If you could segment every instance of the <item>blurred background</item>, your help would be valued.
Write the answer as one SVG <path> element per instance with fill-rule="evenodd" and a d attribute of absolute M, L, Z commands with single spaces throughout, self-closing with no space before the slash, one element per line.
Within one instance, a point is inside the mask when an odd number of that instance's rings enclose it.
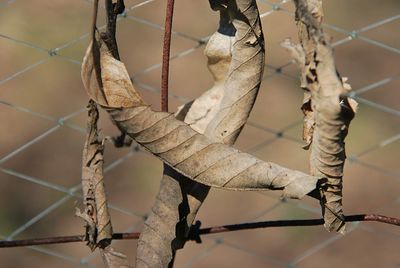
<path fill-rule="evenodd" d="M 85 136 L 86 116 L 85 107 L 88 100 L 80 79 L 80 65 L 89 40 L 92 2 L 83 0 L 45 1 L 1 0 L 0 5 L 0 233 L 1 239 L 19 239 L 81 234 L 84 230 L 82 220 L 74 216 L 76 207 L 81 206 L 80 189 L 81 155 Z M 336 63 L 342 75 L 348 77 L 360 106 L 347 139 L 347 156 L 344 189 L 344 210 L 346 214 L 371 213 L 400 217 L 400 167 L 399 163 L 400 149 L 400 2 L 396 0 L 324 0 L 325 31 L 331 35 L 335 50 Z M 377 223 L 349 223 L 346 236 L 326 232 L 322 226 L 297 228 L 261 229 L 203 236 L 203 244 L 189 243 L 177 253 L 175 267 L 399 267 L 400 228 Z M 292 3 L 288 1 L 258 0 L 266 41 L 266 68 L 258 99 L 248 123 L 235 146 L 262 159 L 307 172 L 308 166 L 308 152 L 301 149 L 302 92 L 299 88 L 298 71 L 287 54 L 278 44 L 286 37 L 297 40 Z M 198 96 L 213 84 L 203 53 L 204 43 L 217 28 L 218 14 L 211 11 L 206 0 L 176 0 L 170 76 L 170 111 L 175 111 L 176 107 Z M 106 187 L 110 205 L 114 230 L 118 232 L 139 231 L 156 195 L 162 172 L 161 162 L 145 152 L 127 148 L 117 149 L 110 145 L 106 149 Z M 117 30 L 121 57 L 144 99 L 155 109 L 159 109 L 160 68 L 165 4 L 164 0 L 126 0 L 126 11 L 120 18 Z M 234 192 L 212 190 L 198 216 L 204 227 L 209 226 L 266 220 L 320 218 L 320 204 L 309 198 L 300 201 L 281 200 L 278 192 Z M 0 249 L 0 267 L 104 267 L 97 252 L 91 253 L 84 243 Z M 115 247 L 134 261 L 137 241 L 114 241 Z M 102 113 L 100 125 L 103 135 L 114 135 L 118 133 L 106 114 Z M 101 8 L 98 26 L 104 25 L 104 12 Z"/>

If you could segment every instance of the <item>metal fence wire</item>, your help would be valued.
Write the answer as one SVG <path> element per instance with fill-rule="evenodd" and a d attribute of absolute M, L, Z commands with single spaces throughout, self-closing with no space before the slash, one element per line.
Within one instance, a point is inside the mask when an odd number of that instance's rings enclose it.
<path fill-rule="evenodd" d="M 92 1 L 28 1 L 0 1 L 0 123 L 0 233 L 2 240 L 78 234 L 83 232 L 83 222 L 74 215 L 74 208 L 82 202 L 80 183 L 81 152 L 85 136 L 86 96 L 80 78 L 80 65 L 89 40 Z M 325 0 L 324 4 L 325 20 L 324 29 L 330 34 L 335 50 L 335 59 L 342 76 L 348 77 L 353 89 L 353 97 L 361 104 L 346 141 L 348 160 L 345 168 L 344 213 L 376 213 L 395 216 L 399 213 L 400 167 L 400 92 L 400 2 L 396 0 Z M 400 233 L 395 227 L 371 223 L 351 223 L 345 236 L 325 232 L 323 226 L 252 230 L 205 236 L 201 245 L 190 241 L 177 255 L 174 267 L 400 267 L 399 243 Z M 265 77 L 251 118 L 235 146 L 260 158 L 307 172 L 308 152 L 301 150 L 301 112 L 299 108 L 302 99 L 297 70 L 287 53 L 279 47 L 280 41 L 287 37 L 297 40 L 291 0 L 259 0 L 259 4 L 266 41 L 266 66 Z M 176 1 L 172 41 L 170 80 L 170 110 L 195 97 L 213 85 L 202 50 L 208 38 L 216 29 L 219 15 L 209 10 L 208 1 Z M 106 184 L 114 228 L 118 231 L 140 231 L 157 192 L 162 168 L 160 162 L 134 146 L 130 149 L 118 149 L 108 146 L 106 150 Z M 119 18 L 117 33 L 121 56 L 145 100 L 159 109 L 160 68 L 165 0 L 126 0 L 126 11 Z M 268 192 L 254 193 L 213 190 L 198 215 L 204 226 L 219 225 L 260 220 L 315 218 L 320 216 L 319 204 L 310 199 L 296 201 L 279 199 L 279 193 Z M 83 243 L 6 249 L 0 250 L 0 267 L 103 267 L 98 252 L 92 253 Z M 114 246 L 134 260 L 137 241 L 116 241 Z M 118 132 L 103 113 L 100 123 L 103 135 L 113 135 Z M 104 12 L 100 12 L 100 20 L 104 23 Z"/>

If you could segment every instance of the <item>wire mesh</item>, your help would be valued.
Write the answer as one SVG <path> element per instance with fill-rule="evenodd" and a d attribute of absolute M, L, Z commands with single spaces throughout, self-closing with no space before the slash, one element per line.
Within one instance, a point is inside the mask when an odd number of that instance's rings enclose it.
<path fill-rule="evenodd" d="M 74 216 L 74 207 L 81 202 L 80 181 L 80 158 L 85 132 L 85 105 L 87 98 L 80 81 L 80 63 L 88 42 L 92 1 L 14 1 L 0 2 L 0 41 L 2 64 L 0 71 L 0 114 L 2 124 L 0 150 L 0 234 L 3 239 L 10 239 L 76 234 L 83 232 L 83 223 Z M 345 172 L 344 210 L 346 214 L 368 212 L 397 215 L 400 199 L 398 195 L 400 172 L 398 164 L 400 140 L 400 109 L 398 102 L 400 47 L 400 3 L 396 1 L 326 0 L 324 29 L 332 36 L 338 68 L 343 76 L 349 77 L 354 90 L 351 94 L 361 105 L 347 140 L 348 161 Z M 346 267 L 398 267 L 400 263 L 396 248 L 400 236 L 399 229 L 368 223 L 351 223 L 345 236 L 327 233 L 320 227 L 244 231 L 204 237 L 202 245 L 191 242 L 177 254 L 175 267 L 332 267 L 338 265 Z M 266 38 L 267 64 L 262 88 L 252 115 L 236 146 L 261 158 L 307 172 L 307 153 L 301 150 L 301 113 L 299 109 L 303 92 L 299 91 L 298 72 L 289 57 L 278 45 L 286 36 L 296 40 L 296 31 L 293 19 L 293 7 L 289 0 L 260 0 L 259 5 Z M 176 2 L 171 58 L 170 97 L 171 111 L 181 104 L 194 98 L 212 85 L 212 80 L 205 67 L 207 62 L 201 52 L 217 24 L 218 16 L 209 10 L 207 1 L 193 1 Z M 106 184 L 115 231 L 139 231 L 156 194 L 161 172 L 161 163 L 135 147 L 117 150 L 109 146 L 106 150 Z M 146 101 L 158 109 L 164 8 L 164 0 L 126 0 L 127 10 L 119 17 L 118 38 L 122 58 Z M 214 189 L 198 215 L 204 226 L 250 221 L 289 218 L 294 219 L 320 215 L 319 205 L 312 200 L 293 201 L 280 199 L 277 193 L 233 193 Z M 100 257 L 81 244 L 42 246 L 0 250 L 0 267 L 22 267 L 36 265 L 43 267 L 102 267 Z M 134 260 L 136 241 L 121 241 L 114 244 Z M 101 124 L 104 135 L 117 134 L 116 130 L 103 115 Z"/>

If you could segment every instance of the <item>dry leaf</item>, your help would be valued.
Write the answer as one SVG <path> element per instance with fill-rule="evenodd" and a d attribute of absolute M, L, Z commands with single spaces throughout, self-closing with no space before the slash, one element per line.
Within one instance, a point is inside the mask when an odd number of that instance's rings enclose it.
<path fill-rule="evenodd" d="M 263 39 L 260 21 L 255 1 L 243 0 L 238 2 L 233 13 L 239 17 L 233 22 L 238 30 L 230 70 L 224 89 L 225 93 L 216 117 L 208 116 L 209 110 L 200 117 L 193 112 L 193 126 L 198 122 L 210 120 L 210 124 L 203 124 L 203 128 L 207 125 L 206 136 L 199 134 L 188 125 L 175 119 L 171 114 L 153 111 L 143 103 L 133 86 L 125 83 L 108 83 L 102 69 L 109 69 L 122 73 L 115 76 L 125 78 L 126 70 L 122 63 L 110 56 L 101 41 L 94 40 L 95 44 L 93 48 L 100 47 L 98 61 L 94 60 L 95 53 L 87 52 L 82 74 L 85 86 L 90 96 L 104 106 L 120 129 L 166 163 L 165 176 L 175 179 L 181 176 L 179 183 L 188 178 L 201 184 L 188 181 L 183 185 L 191 187 L 186 191 L 195 194 L 187 203 L 194 211 L 183 224 L 193 221 L 196 211 L 209 190 L 205 185 L 236 190 L 259 190 L 270 189 L 283 190 L 286 197 L 300 198 L 315 189 L 319 179 L 300 172 L 284 168 L 272 163 L 267 163 L 218 142 L 219 141 L 230 144 L 236 139 L 247 119 L 256 97 L 262 76 L 264 61 Z M 140 240 L 138 247 L 144 249 L 137 259 L 137 266 L 165 267 L 171 257 L 171 251 L 165 251 L 155 254 L 150 247 L 144 246 Z M 168 209 L 175 210 L 182 200 L 164 198 L 169 202 L 157 203 L 153 210 L 156 220 L 152 223 L 150 217 L 148 227 L 157 223 L 156 216 L 159 216 L 158 223 L 167 217 L 175 221 L 180 219 L 178 213 L 167 213 Z M 167 242 L 175 237 L 174 233 L 165 240 L 161 238 L 172 234 L 164 224 L 152 231 L 159 235 L 149 234 L 153 239 L 152 244 L 160 244 L 166 248 L 171 247 L 179 248 L 180 244 L 176 245 Z M 174 191 L 159 194 L 173 194 L 183 186 L 176 184 L 164 187 Z M 122 102 L 118 96 L 123 96 L 132 99 Z M 153 260 L 144 260 L 143 257 L 148 257 Z M 162 179 L 168 183 L 175 181 Z M 188 228 L 179 228 L 185 232 Z M 243 21 L 243 16 L 249 20 Z M 98 66 L 92 62 L 99 62 Z M 114 99 L 113 92 L 117 95 Z M 207 135 L 217 142 L 212 141 Z"/>
<path fill-rule="evenodd" d="M 137 93 L 132 84 L 128 73 L 123 63 L 114 59 L 103 40 L 100 37 L 99 40 L 95 40 L 95 43 L 91 42 L 84 57 L 82 65 L 81 75 L 84 86 L 89 96 L 100 105 L 107 107 L 119 108 L 143 105 L 143 103 L 140 97 Z M 95 62 L 100 62 L 100 68 L 95 68 Z M 97 79 L 101 76 L 101 80 Z"/>
<path fill-rule="evenodd" d="M 105 192 L 103 172 L 103 155 L 104 145 L 98 138 L 98 134 L 97 123 L 99 115 L 96 105 L 93 101 L 90 101 L 88 107 L 88 132 L 83 152 L 82 167 L 82 185 L 84 205 L 84 212 L 77 211 L 77 215 L 84 219 L 86 223 L 86 239 L 90 248 L 93 250 L 98 246 L 103 247 L 111 242 L 112 236 L 112 229 L 110 217 L 107 206 L 107 200 Z"/>
<path fill-rule="evenodd" d="M 166 165 L 165 165 L 158 195 L 140 236 L 137 251 L 137 266 L 146 264 L 149 267 L 155 267 L 161 263 L 160 267 L 165 267 L 169 264 L 173 257 L 173 252 L 183 247 L 187 239 L 188 233 L 198 211 L 209 191 L 210 187 L 195 182 L 181 175 Z M 208 58 L 208 66 L 215 80 L 214 86 L 205 92 L 195 100 L 180 107 L 178 111 L 175 115 L 176 118 L 186 122 L 193 129 L 202 134 L 210 121 L 215 117 L 224 94 L 224 84 L 230 63 L 233 37 L 216 32 L 209 40 L 205 50 L 205 53 Z M 158 238 L 163 238 L 161 243 Z M 184 207 L 188 209 L 181 209 Z"/>
<path fill-rule="evenodd" d="M 342 207 L 342 181 L 345 158 L 345 149 L 344 140 L 347 134 L 349 125 L 355 113 L 356 102 L 344 95 L 351 87 L 346 82 L 348 78 L 340 78 L 336 69 L 332 53 L 332 49 L 322 31 L 321 25 L 323 16 L 321 0 L 295 0 L 297 22 L 300 42 L 303 49 L 304 61 L 297 60 L 302 71 L 302 88 L 306 90 L 302 109 L 304 113 L 304 138 L 307 143 L 307 147 L 311 148 L 310 164 L 311 174 L 317 176 L 326 177 L 327 181 L 323 187 L 321 203 L 326 229 L 330 231 L 334 230 L 341 233 L 345 233 L 345 224 Z M 289 44 L 289 50 L 295 50 L 299 47 Z"/>
<path fill-rule="evenodd" d="M 137 265 L 146 263 L 148 267 L 153 267 L 160 263 L 165 267 L 168 265 L 172 258 L 174 251 L 183 247 L 187 239 L 190 228 L 196 216 L 198 211 L 209 191 L 210 187 L 193 181 L 187 178 L 165 165 L 163 177 L 161 181 L 159 192 L 152 210 L 148 218 L 145 223 L 144 230 L 140 237 L 137 252 L 138 259 Z M 178 119 L 183 120 L 199 133 L 203 133 L 208 124 L 212 121 L 219 109 L 219 106 L 224 95 L 224 87 L 230 64 L 232 53 L 232 46 L 234 38 L 231 34 L 234 30 L 233 26 L 229 21 L 227 12 L 222 11 L 221 16 L 219 32 L 214 33 L 209 40 L 205 49 L 205 54 L 208 59 L 208 67 L 214 79 L 214 86 L 205 92 L 195 100 L 182 106 L 174 116 Z M 163 243 L 158 242 L 158 237 L 163 237 Z M 159 226 L 163 226 L 162 231 L 159 230 Z"/>
<path fill-rule="evenodd" d="M 284 168 L 274 163 L 267 163 L 247 154 L 226 145 L 214 142 L 195 131 L 186 124 L 175 119 L 172 114 L 154 111 L 149 107 L 142 104 L 143 100 L 135 98 L 139 95 L 134 93 L 131 102 L 138 106 L 130 108 L 116 109 L 110 106 L 105 107 L 118 127 L 143 147 L 182 174 L 195 181 L 209 186 L 237 190 L 245 190 L 266 189 L 283 190 L 285 197 L 300 198 L 315 189 L 318 178 L 296 171 Z M 238 98 L 242 97 L 240 103 L 232 107 L 233 111 L 225 109 L 229 106 L 222 106 L 221 111 L 222 117 L 217 126 L 218 135 L 228 140 L 238 134 L 240 129 L 229 129 L 229 125 L 222 124 L 229 114 L 237 112 L 236 107 L 243 107 L 247 113 L 250 109 L 241 105 L 255 98 L 249 92 L 256 86 L 257 82 L 249 83 L 251 90 L 245 93 L 237 93 L 234 89 L 232 96 L 227 96 L 229 103 L 234 97 Z M 242 123 L 247 117 L 240 115 L 236 122 Z M 106 94 L 112 98 L 112 88 L 105 89 Z M 132 85 L 126 91 L 134 89 Z M 110 62 L 118 60 L 110 59 Z M 126 69 L 120 72 L 126 73 Z M 91 70 L 85 73 L 93 73 Z"/>

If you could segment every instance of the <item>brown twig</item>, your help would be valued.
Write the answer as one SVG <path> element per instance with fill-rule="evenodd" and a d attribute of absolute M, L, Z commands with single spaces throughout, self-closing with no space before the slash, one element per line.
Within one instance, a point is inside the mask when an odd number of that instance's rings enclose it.
<path fill-rule="evenodd" d="M 92 40 L 95 40 L 96 27 L 98 11 L 98 0 L 95 0 L 93 4 L 93 10 L 92 23 L 91 27 L 92 35 Z"/>
<path fill-rule="evenodd" d="M 168 86 L 169 68 L 170 52 L 171 36 L 172 22 L 173 16 L 174 0 L 167 0 L 166 15 L 165 24 L 164 41 L 163 45 L 162 66 L 161 89 L 161 107 L 162 111 L 167 112 L 168 110 Z"/>
<path fill-rule="evenodd" d="M 282 220 L 247 223 L 236 224 L 203 228 L 200 229 L 200 222 L 197 222 L 192 228 L 189 239 L 201 242 L 200 235 L 213 234 L 234 231 L 256 229 L 260 228 L 283 227 L 316 226 L 321 225 L 324 223 L 323 219 L 305 219 L 301 220 Z M 75 235 L 73 236 L 66 236 L 42 238 L 7 241 L 0 241 L 0 248 L 17 247 L 39 245 L 78 242 L 84 242 L 85 235 Z M 383 223 L 393 225 L 400 226 L 400 219 L 398 218 L 389 217 L 375 214 L 359 214 L 357 215 L 353 215 L 345 216 L 346 222 L 353 222 L 370 221 Z M 113 233 L 113 240 L 121 240 L 138 239 L 140 234 L 141 233 L 136 232 L 131 233 Z"/>
<path fill-rule="evenodd" d="M 119 0 L 115 3 L 112 2 L 112 0 L 105 0 L 105 6 L 107 17 L 107 25 L 106 32 L 102 33 L 102 37 L 109 49 L 115 59 L 120 60 L 120 59 L 117 42 L 116 39 L 116 27 L 117 19 L 118 15 L 122 13 L 124 11 L 125 7 L 124 2 L 123 0 Z"/>

